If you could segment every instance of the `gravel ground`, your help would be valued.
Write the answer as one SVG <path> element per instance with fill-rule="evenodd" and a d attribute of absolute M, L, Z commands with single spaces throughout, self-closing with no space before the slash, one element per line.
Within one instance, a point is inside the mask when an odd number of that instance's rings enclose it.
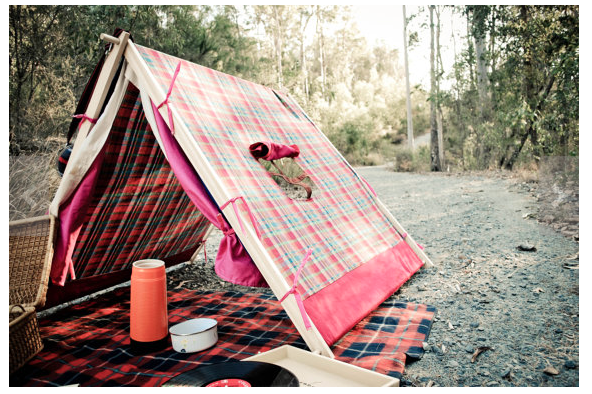
<path fill-rule="evenodd" d="M 408 363 L 400 385 L 409 386 L 579 386 L 579 235 L 577 231 L 578 199 L 577 180 L 568 191 L 552 189 L 553 182 L 522 182 L 495 174 L 465 175 L 394 173 L 378 166 L 358 169 L 403 226 L 423 246 L 435 265 L 421 269 L 392 297 L 434 305 L 438 311 L 428 340 L 424 345 L 426 352 L 422 359 Z M 213 271 L 213 260 L 221 234 L 215 230 L 207 243 L 208 263 L 201 254 L 196 260 L 168 273 L 169 289 L 180 288 L 219 290 L 263 291 L 230 284 L 219 279 Z M 549 218 L 551 205 L 556 210 L 559 203 L 564 213 L 560 218 Z"/>
<path fill-rule="evenodd" d="M 447 176 L 439 174 L 386 174 L 383 170 L 370 168 L 360 171 L 375 188 L 381 198 L 410 234 L 424 245 L 435 266 L 422 269 L 394 295 L 399 298 L 434 305 L 438 311 L 429 339 L 424 345 L 426 353 L 422 359 L 407 366 L 402 384 L 414 386 L 579 386 L 579 292 L 578 241 L 555 231 L 552 227 L 538 223 L 534 218 L 541 215 L 534 185 L 517 183 L 513 180 L 476 176 Z"/>

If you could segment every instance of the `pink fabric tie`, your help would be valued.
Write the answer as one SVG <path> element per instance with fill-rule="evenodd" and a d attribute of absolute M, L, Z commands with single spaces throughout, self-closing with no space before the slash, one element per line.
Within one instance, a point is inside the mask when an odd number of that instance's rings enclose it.
<path fill-rule="evenodd" d="M 309 249 L 305 257 L 299 267 L 296 274 L 295 273 L 293 284 L 291 288 L 279 301 L 281 303 L 286 299 L 288 295 L 293 294 L 295 298 L 303 320 L 306 329 L 309 330 L 311 327 L 310 321 L 306 312 L 301 296 L 296 289 L 301 272 L 304 266 L 308 261 L 313 251 Z"/>
<path fill-rule="evenodd" d="M 251 222 L 256 232 L 258 238 L 261 238 L 261 234 L 256 221 L 252 212 L 249 206 L 243 197 L 239 196 L 231 199 L 221 206 L 219 210 L 222 210 L 230 204 L 232 204 L 235 214 L 238 220 L 242 231 L 245 233 L 245 229 L 240 215 L 239 216 L 238 210 L 235 204 L 236 200 L 241 200 L 245 206 Z"/>
<path fill-rule="evenodd" d="M 85 122 L 83 121 L 88 121 L 94 124 L 96 123 L 98 119 L 95 119 L 90 117 L 85 114 L 77 114 L 72 116 L 74 118 L 81 119 L 80 124 L 79 122 L 79 127 Z"/>
<path fill-rule="evenodd" d="M 418 243 L 416 243 L 418 247 L 422 250 L 424 250 L 424 247 Z M 406 238 L 408 234 L 406 233 L 405 232 L 402 236 L 403 239 L 407 239 Z"/>
<path fill-rule="evenodd" d="M 179 62 L 176 68 L 168 91 L 164 101 L 157 106 L 157 109 L 160 109 L 163 105 L 167 105 L 167 109 L 170 126 L 171 133 L 174 135 L 175 130 L 174 129 L 173 119 L 172 115 L 172 111 L 169 105 L 168 101 L 171 95 L 174 84 L 177 77 L 179 73 L 181 65 L 181 62 Z"/>

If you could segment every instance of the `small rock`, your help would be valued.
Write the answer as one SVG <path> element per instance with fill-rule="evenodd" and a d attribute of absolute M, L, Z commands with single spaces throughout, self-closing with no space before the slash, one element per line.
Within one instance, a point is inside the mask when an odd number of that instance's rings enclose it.
<path fill-rule="evenodd" d="M 545 373 L 549 375 L 558 375 L 559 373 L 559 371 L 553 367 L 552 366 L 548 366 L 542 371 Z"/>
<path fill-rule="evenodd" d="M 520 244 L 517 248 L 518 250 L 523 251 L 536 252 L 537 250 L 537 249 L 534 245 L 527 243 L 523 244 Z"/>
<path fill-rule="evenodd" d="M 473 353 L 474 351 L 474 347 L 472 345 L 468 345 L 465 347 L 465 351 L 468 353 Z"/>
<path fill-rule="evenodd" d="M 509 368 L 505 369 L 501 374 L 501 377 L 504 378 L 506 378 L 510 376 L 512 370 Z"/>
<path fill-rule="evenodd" d="M 497 386 L 500 384 L 496 381 L 490 381 L 486 383 L 486 386 L 489 387 Z"/>
<path fill-rule="evenodd" d="M 456 368 L 460 367 L 460 365 L 457 361 L 453 360 L 449 362 L 449 365 L 452 367 Z"/>
<path fill-rule="evenodd" d="M 479 327 L 479 322 L 472 322 L 471 324 L 470 322 L 470 327 L 475 328 Z"/>
<path fill-rule="evenodd" d="M 564 363 L 564 367 L 568 369 L 575 369 L 577 365 L 573 360 L 568 360 Z"/>

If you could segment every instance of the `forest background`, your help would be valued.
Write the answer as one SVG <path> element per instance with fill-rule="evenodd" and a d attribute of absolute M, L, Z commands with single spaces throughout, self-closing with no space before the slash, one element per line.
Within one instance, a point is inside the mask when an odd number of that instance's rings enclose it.
<path fill-rule="evenodd" d="M 400 50 L 385 42 L 371 43 L 359 32 L 351 7 L 322 5 L 174 6 L 121 6 L 9 5 L 9 145 L 11 161 L 26 154 L 55 156 L 63 144 L 78 99 L 104 47 L 98 36 L 117 27 L 130 31 L 136 43 L 236 76 L 290 93 L 352 165 L 390 164 L 398 171 L 457 171 L 495 169 L 535 168 L 543 157 L 579 157 L 579 7 L 575 5 L 538 6 L 534 5 L 427 6 L 413 7 L 404 20 L 393 20 L 393 34 L 405 34 L 406 50 Z M 430 85 L 416 84 L 406 90 L 405 54 L 412 59 L 420 43 L 430 43 Z M 442 52 L 453 63 L 445 69 Z M 449 27 L 450 36 L 442 37 L 443 26 Z M 453 45 L 441 46 L 443 39 Z"/>

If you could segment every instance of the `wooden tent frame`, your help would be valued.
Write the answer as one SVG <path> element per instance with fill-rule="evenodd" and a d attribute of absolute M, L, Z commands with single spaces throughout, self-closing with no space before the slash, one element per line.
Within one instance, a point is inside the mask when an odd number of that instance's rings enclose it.
<path fill-rule="evenodd" d="M 100 38 L 112 44 L 100 74 L 86 112 L 88 116 L 94 118 L 98 117 L 110 84 L 123 57 L 141 82 L 142 87 L 155 102 L 164 102 L 166 94 L 159 85 L 133 42 L 129 40 L 129 33 L 124 32 L 117 38 L 102 33 Z M 229 223 L 235 231 L 257 267 L 278 299 L 288 292 L 291 288 L 256 235 L 256 231 L 242 211 L 239 211 L 239 218 L 231 207 L 227 206 L 223 212 Z M 175 138 L 207 188 L 216 201 L 230 201 L 234 196 L 230 195 L 219 178 L 215 173 L 203 152 L 180 117 L 173 103 L 168 102 L 168 107 L 172 114 L 172 119 L 175 126 Z M 305 329 L 304 321 L 294 295 L 290 294 L 281 304 L 308 346 L 312 353 L 334 358 L 332 351 L 312 321 L 310 330 Z M 378 198 L 374 197 L 379 208 L 400 234 L 404 234 L 405 230 Z M 405 241 L 426 265 L 434 265 L 418 246 L 411 236 L 407 235 Z M 79 129 L 74 149 L 85 139 L 93 125 L 89 122 L 84 122 Z M 158 110 L 168 125 L 169 121 L 167 109 L 163 107 Z M 198 251 L 204 246 L 203 242 Z"/>

